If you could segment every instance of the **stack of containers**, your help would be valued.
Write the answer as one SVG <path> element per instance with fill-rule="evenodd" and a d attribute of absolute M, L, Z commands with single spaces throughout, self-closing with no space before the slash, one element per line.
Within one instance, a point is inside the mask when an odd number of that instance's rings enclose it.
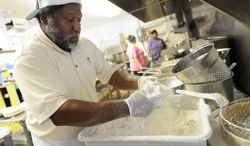
<path fill-rule="evenodd" d="M 172 73 L 180 80 L 184 83 L 186 90 L 197 91 L 195 92 L 212 93 L 220 93 L 224 96 L 230 101 L 234 101 L 233 88 L 233 83 L 232 81 L 233 73 L 229 68 L 223 61 L 219 56 L 219 54 L 214 47 L 213 43 L 209 43 L 198 47 L 192 52 L 181 59 L 173 68 Z"/>

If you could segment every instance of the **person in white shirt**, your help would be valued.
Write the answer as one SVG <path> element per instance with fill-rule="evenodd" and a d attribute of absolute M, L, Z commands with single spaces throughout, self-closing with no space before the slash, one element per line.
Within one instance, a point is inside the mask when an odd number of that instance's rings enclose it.
<path fill-rule="evenodd" d="M 31 133 L 34 145 L 37 146 L 66 146 L 71 145 L 76 146 L 84 145 L 77 140 L 77 134 L 87 126 L 92 126 L 122 117 L 133 116 L 146 117 L 154 109 L 156 100 L 152 97 L 149 98 L 145 93 L 145 89 L 155 88 L 156 82 L 154 79 L 145 77 L 137 78 L 131 78 L 120 71 L 110 66 L 101 53 L 92 42 L 79 36 L 81 29 L 80 24 L 82 16 L 81 9 L 81 0 L 39 0 L 37 4 L 37 9 L 30 14 L 27 19 L 37 18 L 39 23 L 39 28 L 33 37 L 29 41 L 24 44 L 21 55 L 16 60 L 14 66 L 14 74 L 16 81 L 27 104 L 27 113 L 26 124 Z M 125 100 L 102 102 L 97 102 L 95 84 L 97 78 L 104 83 L 108 83 L 120 89 L 128 89 L 137 90 Z M 159 99 L 161 95 L 160 95 L 155 99 Z"/>

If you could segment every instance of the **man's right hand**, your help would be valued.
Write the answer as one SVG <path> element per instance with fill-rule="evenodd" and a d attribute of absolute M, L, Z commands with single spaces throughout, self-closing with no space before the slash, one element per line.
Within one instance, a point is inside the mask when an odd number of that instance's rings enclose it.
<path fill-rule="evenodd" d="M 161 101 L 163 97 L 158 85 L 153 84 L 149 84 L 142 89 L 136 91 L 130 96 L 126 99 L 125 100 L 129 108 L 130 116 L 145 117 L 149 115 L 155 107 L 157 107 Z M 149 94 L 148 91 L 152 91 L 154 92 L 156 91 L 158 93 Z"/>
<path fill-rule="evenodd" d="M 126 104 L 127 103 L 129 110 L 130 116 L 145 117 L 149 115 L 153 109 L 154 107 L 153 103 L 145 96 L 141 90 L 138 90 L 136 91 L 126 99 L 125 100 Z"/>
<path fill-rule="evenodd" d="M 153 83 L 154 82 L 158 81 L 157 77 L 149 76 L 143 76 L 139 78 L 138 83 L 138 89 L 141 89 L 148 85 Z"/>

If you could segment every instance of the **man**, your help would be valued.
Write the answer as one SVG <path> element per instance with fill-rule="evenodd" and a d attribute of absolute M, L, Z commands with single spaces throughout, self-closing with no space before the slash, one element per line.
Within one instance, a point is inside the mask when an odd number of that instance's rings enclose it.
<path fill-rule="evenodd" d="M 84 127 L 95 125 L 126 116 L 136 116 L 143 117 L 148 115 L 153 109 L 160 95 L 156 98 L 152 97 L 149 98 L 145 96 L 145 88 L 152 89 L 154 85 L 150 78 L 144 78 L 136 79 L 130 78 L 121 72 L 111 67 L 104 59 L 101 52 L 89 40 L 79 37 L 81 29 L 80 24 L 82 16 L 81 11 L 81 0 L 39 0 L 37 9 L 28 16 L 27 19 L 37 18 L 39 23 L 39 29 L 31 39 L 23 46 L 22 53 L 16 60 L 14 68 L 14 74 L 17 83 L 27 104 L 27 113 L 26 124 L 31 133 L 34 145 L 37 146 L 66 146 L 70 145 L 75 146 L 82 145 L 77 139 L 77 135 Z M 135 92 L 125 100 L 104 102 L 97 102 L 96 98 L 95 85 L 96 77 L 104 83 L 108 83 L 118 88 L 123 89 L 142 89 Z"/>
<path fill-rule="evenodd" d="M 158 32 L 155 30 L 154 29 L 151 33 L 152 37 L 150 41 L 149 40 L 148 48 L 151 54 L 152 58 L 152 60 L 153 62 L 158 61 L 161 56 L 161 51 L 167 47 L 165 43 L 162 39 L 158 38 Z"/>

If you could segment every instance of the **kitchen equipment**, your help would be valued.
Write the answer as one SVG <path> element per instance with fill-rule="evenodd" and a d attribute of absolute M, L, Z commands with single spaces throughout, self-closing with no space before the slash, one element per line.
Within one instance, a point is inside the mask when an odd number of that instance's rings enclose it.
<path fill-rule="evenodd" d="M 250 144 L 250 98 L 247 98 L 243 99 L 232 102 L 226 106 L 221 109 L 220 114 L 220 122 L 223 135 L 230 146 L 249 146 Z"/>
<path fill-rule="evenodd" d="M 161 60 L 158 64 L 158 61 L 155 65 L 154 63 L 150 64 L 150 68 L 156 69 L 155 68 L 161 71 L 161 74 L 156 76 L 159 78 L 161 78 L 165 77 L 166 74 L 168 74 L 168 76 L 174 76 L 170 74 L 172 73 L 171 72 L 173 68 L 177 63 L 177 62 L 181 60 L 181 59 L 166 60 L 165 59 Z"/>
<path fill-rule="evenodd" d="M 89 146 L 129 146 L 127 145 L 136 146 L 196 146 L 207 146 L 207 140 L 212 134 L 209 118 L 210 114 L 208 106 L 207 106 L 202 98 L 198 100 L 195 98 L 191 98 L 198 101 L 193 105 L 198 108 L 195 110 L 198 115 L 192 115 L 195 117 L 200 119 L 200 122 L 196 123 L 188 122 L 187 125 L 192 127 L 189 132 L 193 132 L 195 128 L 197 128 L 196 124 L 200 123 L 200 130 L 199 134 L 189 135 L 191 134 L 183 135 L 178 134 L 172 135 L 164 135 L 155 133 L 154 135 L 148 134 L 155 128 L 166 129 L 172 129 L 175 131 L 173 127 L 176 127 L 176 130 L 180 132 L 183 131 L 184 127 L 180 126 L 181 127 L 175 126 L 182 122 L 182 120 L 178 121 L 175 116 L 182 118 L 189 118 L 184 116 L 178 116 L 182 113 L 176 113 L 176 115 L 172 117 L 172 116 L 168 117 L 170 123 L 174 124 L 173 125 L 157 120 L 153 118 L 151 119 L 155 122 L 148 122 L 152 124 L 151 126 L 147 126 L 143 128 L 143 124 L 139 124 L 143 121 L 147 121 L 147 118 L 138 118 L 134 119 L 130 117 L 122 119 L 118 119 L 117 121 L 111 121 L 111 123 L 106 123 L 106 129 L 102 131 L 104 135 L 100 136 L 96 136 L 96 130 L 104 125 L 97 125 L 99 126 L 85 128 L 78 136 L 78 140 L 85 142 Z M 162 121 L 163 116 L 169 113 L 169 109 L 166 108 L 161 111 L 159 108 L 159 116 Z M 110 134 L 105 130 L 109 130 L 113 134 L 116 130 L 120 131 L 115 135 Z M 132 134 L 124 136 L 123 133 L 131 132 Z M 128 126 L 128 130 L 124 129 Z M 154 112 L 153 115 L 148 115 L 153 117 Z M 176 123 L 172 122 L 176 120 Z M 122 134 L 123 136 L 118 136 Z M 183 102 L 182 100 L 179 102 Z M 122 130 L 119 128 L 123 128 Z"/>
<path fill-rule="evenodd" d="M 113 60 L 111 60 L 117 64 L 123 63 L 128 60 L 125 55 L 124 52 L 118 52 L 120 53 L 112 54 Z"/>
<path fill-rule="evenodd" d="M 183 48 L 179 48 L 181 49 L 175 50 L 173 54 L 175 58 L 180 58 L 188 54 L 189 52 L 190 51 Z"/>
<path fill-rule="evenodd" d="M 227 57 L 229 52 L 230 52 L 231 48 L 218 48 L 220 49 L 216 49 L 219 54 L 219 55 L 222 59 L 225 63 L 226 57 Z"/>
<path fill-rule="evenodd" d="M 143 76 L 156 76 L 161 74 L 162 73 L 160 69 L 156 68 L 149 68 L 143 67 L 141 71 L 137 72 L 139 73 L 143 73 Z"/>
<path fill-rule="evenodd" d="M 187 48 L 189 48 L 187 42 L 185 40 L 181 40 L 181 41 L 176 44 L 175 44 L 173 48 L 174 52 L 173 51 L 174 58 L 180 58 L 188 54 L 189 53 L 189 49 Z"/>
<path fill-rule="evenodd" d="M 183 83 L 174 76 L 170 77 L 168 77 L 160 79 L 159 82 L 165 86 L 167 88 L 175 90 L 178 89 L 183 89 L 184 85 Z"/>
<path fill-rule="evenodd" d="M 103 53 L 105 59 L 113 63 L 113 64 L 117 64 L 124 63 L 128 61 L 127 55 L 125 54 L 126 46 L 126 42 L 123 34 L 121 33 L 117 34 L 114 34 L 103 38 L 100 43 L 101 49 Z"/>
<path fill-rule="evenodd" d="M 195 92 L 210 93 L 219 93 L 223 95 L 225 97 L 230 101 L 232 101 L 234 100 L 233 85 L 232 76 L 233 78 L 233 72 L 232 75 L 229 77 L 225 79 L 218 81 L 204 83 L 190 84 L 184 84 L 186 90 L 195 91 Z M 218 108 L 217 103 L 216 105 L 213 101 L 207 100 L 207 104 L 211 106 L 210 107 L 212 111 Z"/>
<path fill-rule="evenodd" d="M 200 97 L 206 99 L 212 100 L 216 102 L 219 106 L 221 108 L 228 104 L 229 102 L 222 94 L 218 93 L 204 93 L 196 92 L 185 90 L 176 90 L 176 93 L 183 94 L 181 95 L 186 95 L 196 97 Z"/>
<path fill-rule="evenodd" d="M 226 36 L 210 36 L 205 39 L 213 43 L 216 49 L 217 48 L 227 48 L 228 46 L 228 37 Z"/>
<path fill-rule="evenodd" d="M 231 76 L 231 71 L 222 60 L 219 56 L 218 52 L 215 49 L 212 43 L 211 43 L 200 46 L 192 52 L 182 58 L 174 67 L 172 71 L 178 78 L 179 79 L 184 83 L 201 83 L 215 81 L 221 80 L 227 78 Z"/>
<path fill-rule="evenodd" d="M 231 70 L 238 64 L 234 62 L 235 63 L 232 63 L 229 67 L 230 71 Z"/>

